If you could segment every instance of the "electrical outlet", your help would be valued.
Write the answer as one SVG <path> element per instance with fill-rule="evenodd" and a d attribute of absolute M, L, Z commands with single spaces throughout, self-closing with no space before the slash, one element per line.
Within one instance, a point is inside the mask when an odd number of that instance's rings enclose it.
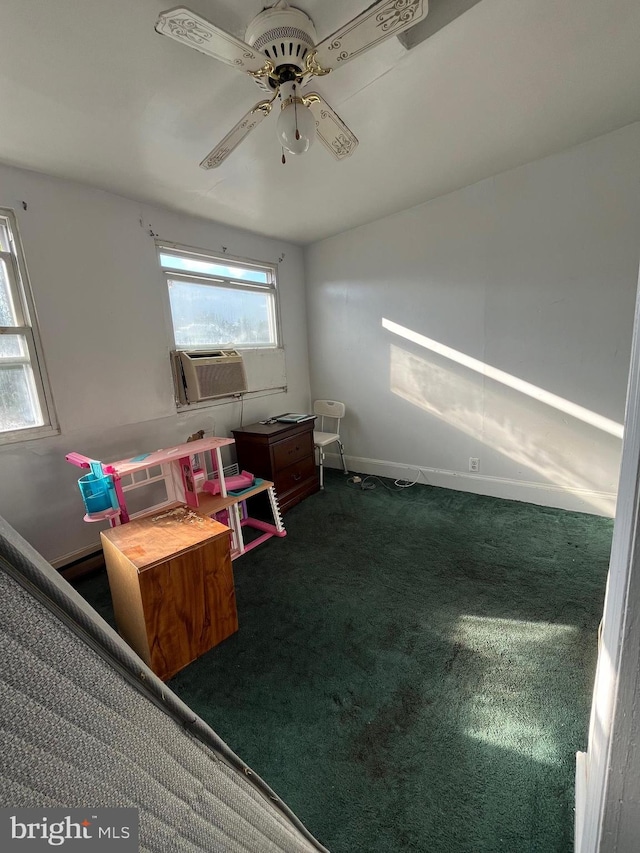
<path fill-rule="evenodd" d="M 479 472 L 479 466 L 480 460 L 476 457 L 469 457 L 469 472 Z"/>

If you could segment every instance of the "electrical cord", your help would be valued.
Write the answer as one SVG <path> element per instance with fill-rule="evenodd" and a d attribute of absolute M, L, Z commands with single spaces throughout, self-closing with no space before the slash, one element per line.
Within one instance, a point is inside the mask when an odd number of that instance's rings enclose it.
<path fill-rule="evenodd" d="M 354 487 L 363 490 L 372 490 L 376 488 L 376 484 L 372 481 L 377 480 L 383 487 L 392 492 L 399 491 L 409 488 L 419 483 L 422 472 L 421 469 L 417 469 L 417 477 L 412 481 L 400 478 L 395 480 L 393 486 L 388 485 L 383 479 L 375 475 L 368 475 L 363 478 L 356 474 L 349 478 L 347 482 L 350 487 Z"/>

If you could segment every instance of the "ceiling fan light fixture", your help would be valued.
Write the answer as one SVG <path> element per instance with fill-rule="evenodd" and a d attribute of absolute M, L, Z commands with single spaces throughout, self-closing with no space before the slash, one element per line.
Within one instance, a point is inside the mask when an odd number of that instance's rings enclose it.
<path fill-rule="evenodd" d="M 279 141 L 282 147 L 291 153 L 299 155 L 305 153 L 310 147 L 316 134 L 316 120 L 308 106 L 306 100 L 298 94 L 299 84 L 295 81 L 286 81 L 280 87 L 279 94 L 282 102 L 276 129 Z"/>
<path fill-rule="evenodd" d="M 316 134 L 316 123 L 313 114 L 300 98 L 289 98 L 283 105 L 278 119 L 276 128 L 279 141 L 283 148 L 294 154 L 304 154 L 310 147 Z"/>

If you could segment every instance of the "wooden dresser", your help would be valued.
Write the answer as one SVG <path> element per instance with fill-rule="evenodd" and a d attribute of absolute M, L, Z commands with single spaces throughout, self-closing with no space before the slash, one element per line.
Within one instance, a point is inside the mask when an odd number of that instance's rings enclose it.
<path fill-rule="evenodd" d="M 117 627 L 123 638 L 161 679 L 166 680 L 238 629 L 234 583 L 230 552 L 229 528 L 189 508 L 183 506 L 163 510 L 102 532 L 101 536 Z"/>
<path fill-rule="evenodd" d="M 273 481 L 282 512 L 286 511 L 305 498 L 319 490 L 319 479 L 314 457 L 313 431 L 315 419 L 298 424 L 286 424 L 282 423 L 266 424 L 257 423 L 233 430 L 239 467 L 252 473 L 256 476 Z"/>

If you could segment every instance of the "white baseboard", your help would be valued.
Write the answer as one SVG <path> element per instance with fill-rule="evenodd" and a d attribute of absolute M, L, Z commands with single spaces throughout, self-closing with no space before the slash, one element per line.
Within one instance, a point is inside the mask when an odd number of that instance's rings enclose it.
<path fill-rule="evenodd" d="M 587 789 L 587 754 L 584 752 L 576 752 L 575 790 L 574 843 L 574 853 L 581 853 L 582 849 L 583 829 L 585 816 Z"/>
<path fill-rule="evenodd" d="M 51 565 L 56 569 L 61 569 L 76 561 L 94 555 L 102 550 L 99 542 L 73 552 L 68 553 L 50 561 Z"/>
<path fill-rule="evenodd" d="M 359 473 L 418 482 L 424 484 L 494 497 L 610 517 L 615 516 L 616 493 L 565 487 L 547 483 L 511 479 L 407 464 L 347 455 L 346 459 L 349 469 Z M 341 468 L 339 454 L 327 453 L 326 458 L 326 467 Z"/>

